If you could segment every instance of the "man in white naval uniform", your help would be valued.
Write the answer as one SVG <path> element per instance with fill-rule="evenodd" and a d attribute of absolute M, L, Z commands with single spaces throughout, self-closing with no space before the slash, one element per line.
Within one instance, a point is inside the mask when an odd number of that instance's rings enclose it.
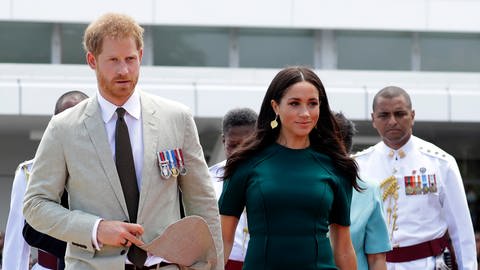
<path fill-rule="evenodd" d="M 22 233 L 23 225 L 25 221 L 22 213 L 23 201 L 27 183 L 27 175 L 30 170 L 33 160 L 22 162 L 17 168 L 12 186 L 10 206 L 10 209 L 7 222 L 3 255 L 3 261 L 2 263 L 3 269 L 21 270 L 25 270 L 29 269 L 30 251 L 30 247 L 23 238 Z M 34 269 L 43 269 L 36 266 Z"/>
<path fill-rule="evenodd" d="M 412 135 L 415 114 L 408 93 L 399 87 L 390 86 L 383 89 L 376 94 L 373 101 L 373 113 L 371 114 L 373 126 L 382 138 L 381 142 L 357 154 L 356 158 L 362 180 L 379 182 L 382 192 L 385 214 L 393 250 L 387 253 L 387 266 L 389 270 L 420 269 L 424 270 L 445 269 L 442 253 L 449 244 L 448 234 L 453 245 L 452 255 L 455 255 L 459 270 L 477 270 L 475 239 L 462 179 L 455 158 L 432 144 Z"/>
<path fill-rule="evenodd" d="M 11 193 L 10 209 L 7 222 L 5 237 L 5 244 L 3 254 L 3 259 L 2 266 L 4 270 L 25 270 L 29 269 L 30 255 L 30 246 L 25 240 L 22 233 L 24 227 L 25 221 L 22 211 L 24 196 L 29 176 L 32 168 L 33 160 L 29 160 L 20 164 L 16 170 Z M 80 91 L 69 91 L 60 96 L 56 102 L 54 112 L 55 115 L 60 113 L 69 108 L 74 106 L 89 96 Z M 57 269 L 57 259 L 54 255 L 39 249 L 38 262 L 33 266 L 32 270 L 42 270 Z M 47 236 L 43 241 L 51 241 Z"/>
<path fill-rule="evenodd" d="M 248 108 L 239 108 L 228 111 L 225 115 L 222 122 L 222 141 L 224 146 L 225 154 L 227 158 L 239 147 L 245 138 L 252 134 L 255 128 L 255 124 L 258 116 L 257 116 L 256 112 Z M 246 214 L 244 212 L 240 217 L 236 231 L 233 245 L 231 253 L 224 270 L 238 270 L 242 269 L 243 263 L 246 253 L 246 248 L 248 244 L 249 237 Z M 223 190 L 223 176 L 226 160 L 225 160 L 214 165 L 209 168 L 210 174 L 218 200 Z"/>

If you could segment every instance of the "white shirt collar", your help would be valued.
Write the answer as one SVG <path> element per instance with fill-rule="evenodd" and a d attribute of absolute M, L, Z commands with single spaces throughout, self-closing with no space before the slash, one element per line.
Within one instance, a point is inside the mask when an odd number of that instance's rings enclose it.
<path fill-rule="evenodd" d="M 133 93 L 129 98 L 121 107 L 123 107 L 129 115 L 138 120 L 140 119 L 141 112 L 140 97 L 135 89 Z M 116 110 L 118 106 L 112 103 L 107 100 L 97 91 L 98 102 L 100 106 L 103 120 L 106 123 L 110 121 L 114 117 Z"/>

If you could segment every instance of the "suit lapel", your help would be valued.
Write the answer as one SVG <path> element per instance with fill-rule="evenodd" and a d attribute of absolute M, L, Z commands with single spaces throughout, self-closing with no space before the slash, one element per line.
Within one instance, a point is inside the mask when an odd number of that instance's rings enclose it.
<path fill-rule="evenodd" d="M 128 212 L 122 189 L 112 154 L 105 129 L 105 125 L 101 116 L 101 112 L 98 103 L 96 95 L 89 102 L 86 109 L 86 114 L 87 116 L 84 121 L 86 129 L 97 154 L 99 160 L 104 170 L 107 179 L 110 183 L 118 201 L 122 207 L 126 216 L 128 216 Z"/>
<path fill-rule="evenodd" d="M 142 183 L 139 202 L 138 215 L 140 216 L 147 197 L 153 181 L 149 180 L 155 175 L 154 170 L 158 170 L 158 167 L 156 153 L 158 138 L 160 131 L 158 125 L 157 112 L 150 99 L 140 92 L 140 99 L 142 111 L 143 144 L 144 150 L 142 176 Z"/>

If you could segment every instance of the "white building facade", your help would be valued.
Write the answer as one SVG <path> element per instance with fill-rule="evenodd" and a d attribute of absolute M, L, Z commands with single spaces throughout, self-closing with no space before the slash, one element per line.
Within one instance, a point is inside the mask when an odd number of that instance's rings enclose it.
<path fill-rule="evenodd" d="M 0 217 L 0 229 L 4 231 L 15 165 L 33 157 L 39 140 L 52 113 L 56 99 L 68 90 L 81 90 L 92 96 L 96 91 L 95 74 L 85 63 L 81 42 L 83 31 L 89 22 L 106 12 L 119 12 L 131 15 L 145 27 L 145 50 L 139 87 L 147 91 L 182 102 L 190 107 L 196 119 L 207 159 L 211 165 L 223 157 L 220 135 L 221 118 L 227 110 L 237 107 L 250 107 L 258 111 L 265 91 L 273 76 L 283 67 L 291 65 L 308 65 L 315 69 L 325 85 L 332 109 L 343 112 L 356 123 L 360 132 L 354 140 L 357 150 L 377 142 L 379 138 L 370 123 L 371 102 L 374 94 L 387 85 L 398 85 L 411 94 L 416 115 L 415 132 L 418 136 L 433 142 L 457 157 L 467 188 L 474 189 L 480 187 L 480 81 L 480 0 L 365 0 L 246 0 L 242 1 L 216 0 L 136 0 L 69 1 L 61 0 L 0 0 Z"/>

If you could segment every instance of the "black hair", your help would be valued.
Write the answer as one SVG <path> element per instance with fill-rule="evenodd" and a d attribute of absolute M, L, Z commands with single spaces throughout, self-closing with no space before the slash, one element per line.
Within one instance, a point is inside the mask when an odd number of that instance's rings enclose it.
<path fill-rule="evenodd" d="M 293 85 L 299 82 L 305 81 L 310 83 L 319 91 L 320 111 L 320 115 L 316 127 L 309 133 L 310 147 L 316 151 L 323 153 L 330 157 L 336 169 L 345 176 L 355 189 L 360 190 L 356 180 L 358 177 L 357 166 L 354 160 L 348 156 L 345 147 L 342 143 L 338 126 L 336 121 L 330 109 L 326 93 L 323 84 L 317 75 L 309 68 L 300 66 L 284 68 L 276 75 L 270 84 L 264 97 L 257 122 L 257 127 L 253 135 L 248 138 L 242 145 L 227 161 L 224 173 L 224 179 L 229 178 L 241 162 L 248 159 L 277 140 L 282 122 L 278 119 L 278 128 L 271 129 L 270 122 L 277 117 L 271 105 L 271 101 L 274 100 L 279 104 L 287 90 Z"/>
<path fill-rule="evenodd" d="M 73 106 L 72 104 L 67 104 L 68 102 L 72 103 L 72 101 L 78 101 L 74 103 L 76 104 L 79 101 L 81 101 L 88 98 L 88 95 L 81 91 L 75 90 L 71 91 L 69 91 L 61 95 L 58 99 L 56 103 L 54 113 L 55 115 Z"/>
<path fill-rule="evenodd" d="M 375 95 L 372 104 L 372 110 L 375 111 L 377 105 L 378 99 L 380 97 L 389 99 L 400 96 L 403 96 L 406 102 L 407 107 L 411 110 L 412 108 L 412 103 L 409 94 L 403 89 L 399 87 L 395 86 L 387 86 L 382 89 L 377 93 Z"/>
<path fill-rule="evenodd" d="M 222 123 L 222 133 L 226 135 L 232 127 L 245 126 L 255 126 L 258 116 L 256 112 L 252 109 L 248 108 L 236 108 L 228 111 L 223 118 Z"/>
<path fill-rule="evenodd" d="M 357 132 L 354 122 L 346 118 L 342 112 L 339 112 L 334 114 L 336 120 L 338 124 L 341 136 L 346 149 L 348 153 L 351 152 L 353 144 L 353 137 Z"/>

